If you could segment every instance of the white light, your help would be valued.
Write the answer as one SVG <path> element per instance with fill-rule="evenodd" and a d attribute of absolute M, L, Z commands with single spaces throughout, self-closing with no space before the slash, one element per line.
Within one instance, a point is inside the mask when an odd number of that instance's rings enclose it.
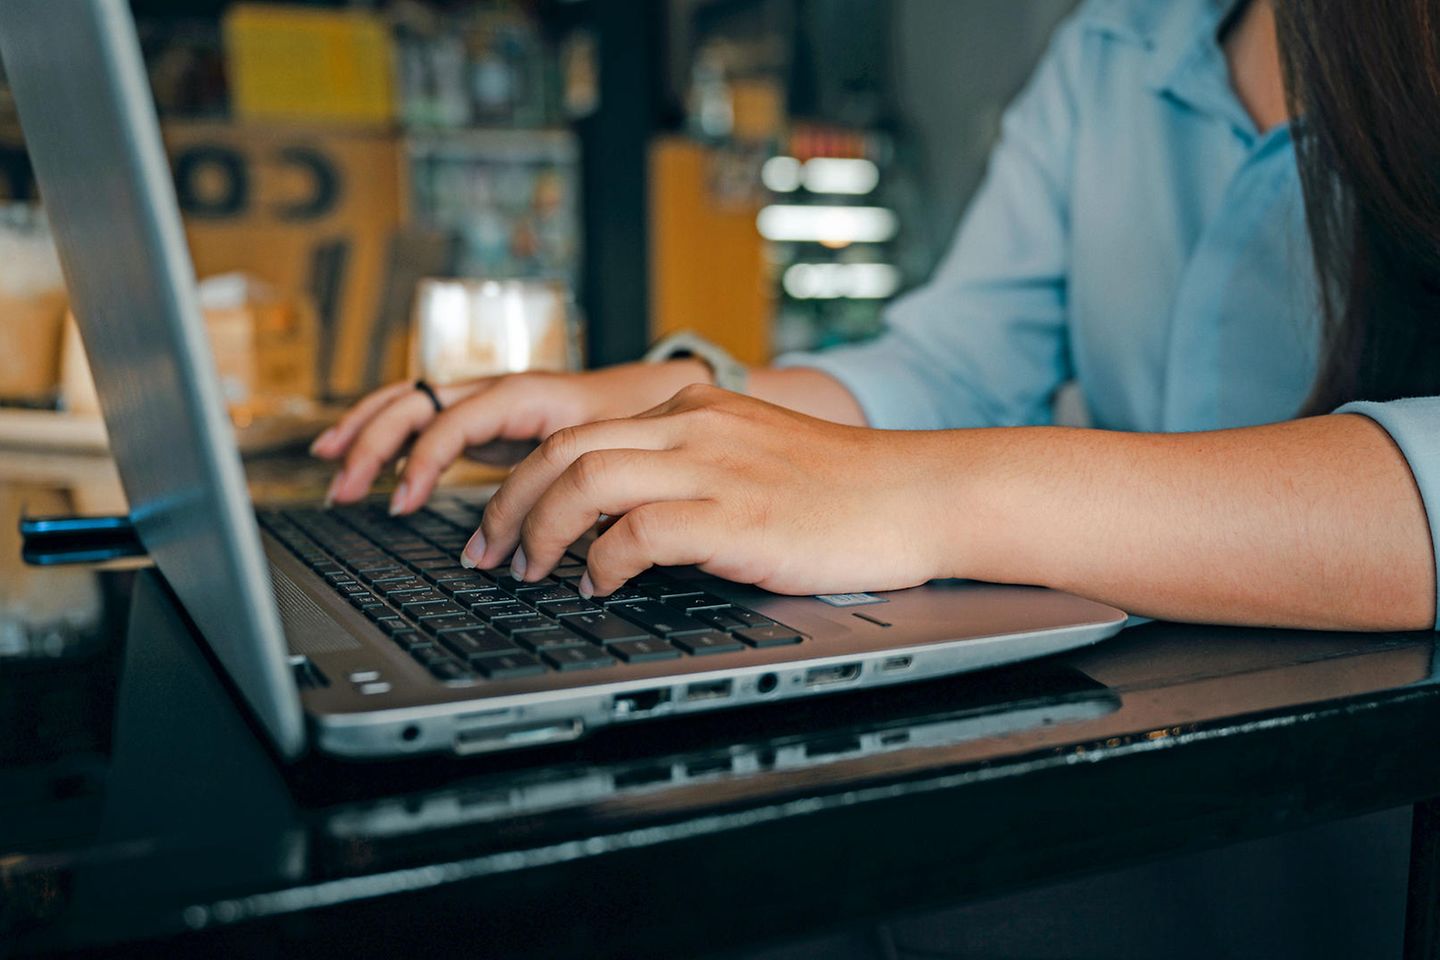
<path fill-rule="evenodd" d="M 771 241 L 792 242 L 817 242 L 832 246 L 842 246 L 854 243 L 879 243 L 892 239 L 898 231 L 898 221 L 894 213 L 888 209 L 875 207 L 770 205 L 761 210 L 757 219 L 757 226 L 762 236 Z"/>
<path fill-rule="evenodd" d="M 874 190 L 879 182 L 879 168 L 869 159 L 814 158 L 805 163 L 801 177 L 804 187 L 812 193 L 827 194 L 864 195 Z"/>
<path fill-rule="evenodd" d="M 788 268 L 783 275 L 782 284 L 787 294 L 796 299 L 887 299 L 896 293 L 900 284 L 899 271 L 891 265 L 875 263 L 796 264 Z"/>
<path fill-rule="evenodd" d="M 761 169 L 762 184 L 768 189 L 777 193 L 790 193 L 798 189 L 801 184 L 801 163 L 795 158 L 787 156 L 777 156 L 766 160 Z"/>

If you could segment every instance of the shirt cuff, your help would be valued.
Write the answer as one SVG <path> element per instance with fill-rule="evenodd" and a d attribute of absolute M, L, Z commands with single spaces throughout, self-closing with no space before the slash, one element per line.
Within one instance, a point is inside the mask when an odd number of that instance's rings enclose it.
<path fill-rule="evenodd" d="M 1359 402 L 1348 404 L 1337 410 L 1336 414 L 1355 414 L 1367 417 L 1386 430 L 1406 458 L 1420 493 L 1427 514 L 1437 566 L 1437 620 L 1436 629 L 1440 629 L 1440 397 L 1395 400 L 1387 403 Z"/>
<path fill-rule="evenodd" d="M 773 363 L 776 367 L 814 369 L 830 375 L 849 391 L 858 403 L 870 427 L 891 430 L 938 430 L 946 427 L 942 413 L 935 404 L 933 391 L 918 373 L 912 362 L 883 347 L 882 340 L 873 343 L 832 348 L 820 353 L 792 353 L 781 356 Z"/>

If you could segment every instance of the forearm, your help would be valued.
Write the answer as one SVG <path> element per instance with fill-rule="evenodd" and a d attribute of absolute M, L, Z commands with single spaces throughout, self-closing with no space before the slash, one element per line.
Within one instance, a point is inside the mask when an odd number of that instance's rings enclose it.
<path fill-rule="evenodd" d="M 823 371 L 800 367 L 779 369 L 773 368 L 751 368 L 749 394 L 763 400 L 820 419 L 852 426 L 867 426 L 866 417 L 854 396 L 836 379 Z"/>
<path fill-rule="evenodd" d="M 865 416 L 856 400 L 838 380 L 821 371 L 803 368 L 784 369 L 751 367 L 748 393 L 759 399 L 821 419 L 854 426 L 866 426 Z M 655 366 L 636 364 L 611 369 L 617 371 L 635 371 L 645 384 L 643 408 L 664 402 L 684 387 L 693 383 L 712 383 L 714 378 L 705 364 L 694 359 L 679 359 Z"/>
<path fill-rule="evenodd" d="M 1406 462 L 1383 429 L 1361 416 L 1331 416 L 1266 427 L 1201 434 L 1142 435 L 1083 430 L 1037 429 L 968 431 L 947 435 L 957 509 L 944 511 L 955 547 L 955 575 L 998 582 L 1042 584 L 1104 601 L 1136 614 L 1182 621 L 1359 630 L 1427 629 L 1434 625 L 1434 564 L 1426 513 Z"/>

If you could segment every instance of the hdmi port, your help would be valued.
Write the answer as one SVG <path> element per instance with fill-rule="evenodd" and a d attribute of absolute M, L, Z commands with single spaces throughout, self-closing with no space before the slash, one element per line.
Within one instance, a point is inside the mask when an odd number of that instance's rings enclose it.
<path fill-rule="evenodd" d="M 861 672 L 861 665 L 857 663 L 844 664 L 812 668 L 805 674 L 805 687 L 811 688 L 848 683 L 858 679 Z"/>

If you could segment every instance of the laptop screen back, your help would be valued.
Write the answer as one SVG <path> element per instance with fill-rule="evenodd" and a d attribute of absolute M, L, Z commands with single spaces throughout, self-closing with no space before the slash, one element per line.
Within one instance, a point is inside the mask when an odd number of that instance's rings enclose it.
<path fill-rule="evenodd" d="M 72 305 L 92 366 L 115 457 L 140 538 L 175 593 L 285 757 L 295 756 L 303 747 L 303 724 L 296 689 L 230 423 L 225 411 L 196 296 L 194 276 L 132 17 L 126 0 L 3 0 L 0 4 L 0 60 L 10 81 L 43 202 L 50 218 Z"/>

